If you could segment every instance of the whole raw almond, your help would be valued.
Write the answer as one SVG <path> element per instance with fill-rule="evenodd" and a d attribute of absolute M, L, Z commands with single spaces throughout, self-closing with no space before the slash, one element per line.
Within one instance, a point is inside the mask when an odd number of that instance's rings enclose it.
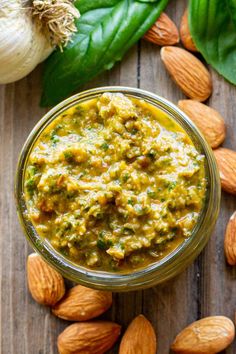
<path fill-rule="evenodd" d="M 104 291 L 96 290 L 84 287 L 85 286 L 78 285 L 69 290 L 61 301 L 56 304 L 52 310 L 53 314 L 63 319 L 71 321 L 83 321 L 91 319 L 97 317 L 103 313 L 108 310 L 112 303 L 112 293 Z"/>
<path fill-rule="evenodd" d="M 190 32 L 188 20 L 188 10 L 186 9 L 182 17 L 180 27 L 180 35 L 181 41 L 186 49 L 191 51 L 196 52 L 198 51 L 194 43 Z"/>
<path fill-rule="evenodd" d="M 212 82 L 211 77 L 209 72 L 200 60 L 195 57 L 195 56 L 184 49 L 176 47 L 168 46 L 161 49 L 161 57 L 163 62 L 165 66 L 172 78 L 176 83 L 188 97 L 201 102 L 206 100 L 210 96 L 212 92 Z"/>
<path fill-rule="evenodd" d="M 196 125 L 204 135 L 206 139 L 212 148 L 217 148 L 225 139 L 226 131 L 224 119 L 222 117 L 217 111 L 210 107 L 204 104 L 197 101 L 191 100 L 180 100 L 178 103 L 178 107 L 189 116 L 189 117 Z"/>
<path fill-rule="evenodd" d="M 179 354 L 214 354 L 220 352 L 229 346 L 234 339 L 235 334 L 235 330 L 233 322 L 229 318 L 222 316 L 210 316 L 212 317 L 207 317 L 193 323 L 187 327 L 181 332 L 177 336 L 172 344 L 171 349 L 175 352 Z"/>
<path fill-rule="evenodd" d="M 119 354 L 136 354 L 140 353 L 156 354 L 157 346 L 157 342 L 155 332 L 151 324 L 143 315 L 139 315 L 131 322 L 126 331 L 121 341 L 119 350 Z"/>
<path fill-rule="evenodd" d="M 64 279 L 57 271 L 52 268 L 37 254 L 33 253 L 28 256 L 27 265 L 27 272 L 28 286 L 32 296 L 36 302 L 37 301 L 40 304 L 51 306 L 55 305 L 64 295 L 65 291 Z"/>
<path fill-rule="evenodd" d="M 220 174 L 221 184 L 223 190 L 229 193 L 236 195 L 236 152 L 232 150 L 225 148 L 219 148 L 213 151 L 217 162 Z"/>
<path fill-rule="evenodd" d="M 179 34 L 178 29 L 175 24 L 169 17 L 166 13 L 162 13 L 158 19 L 152 27 L 148 30 L 144 36 L 144 39 L 160 46 L 171 45 L 177 44 L 179 41 Z"/>
<path fill-rule="evenodd" d="M 120 334 L 121 327 L 117 324 L 112 322 L 100 321 L 95 321 L 93 322 L 87 322 L 75 323 L 69 326 L 59 335 L 57 343 L 59 353 L 62 354 L 102 354 L 109 350 L 114 344 L 118 338 Z"/>
<path fill-rule="evenodd" d="M 236 265 L 236 211 L 235 211 L 228 222 L 225 234 L 224 245 L 225 253 L 228 264 L 232 265 Z"/>

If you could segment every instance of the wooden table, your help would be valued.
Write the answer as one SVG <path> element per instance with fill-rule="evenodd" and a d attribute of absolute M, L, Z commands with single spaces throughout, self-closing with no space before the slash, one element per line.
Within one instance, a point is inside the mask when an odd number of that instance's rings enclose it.
<path fill-rule="evenodd" d="M 1 228 L 0 247 L 1 261 L 0 265 L 1 277 L 1 344 L 2 354 L 48 354 L 57 353 L 56 344 L 57 337 L 67 323 L 52 316 L 49 310 L 35 303 L 27 291 L 25 266 L 27 254 L 32 251 L 26 241 L 17 219 L 14 200 L 13 189 L 14 177 L 18 155 L 24 141 L 32 128 L 46 110 L 39 108 L 41 68 L 37 68 L 33 73 L 26 78 L 16 83 L 0 87 L 0 222 Z M 125 328 L 136 315 L 143 313 L 154 325 L 158 338 L 159 354 L 169 354 L 169 347 L 176 334 L 188 324 L 202 317 L 210 315 L 226 315 L 233 319 L 236 308 L 236 272 L 234 268 L 226 266 L 223 250 L 223 241 L 226 224 L 230 216 L 236 208 L 236 198 L 223 193 L 220 214 L 216 229 L 204 251 L 186 271 L 176 278 L 165 285 L 138 292 L 115 294 L 113 307 L 104 317 L 118 321 Z M 92 82 L 88 87 L 111 85 L 124 85 L 143 88 L 158 94 L 170 100 L 175 103 L 184 96 L 171 80 L 166 72 L 160 59 L 160 48 L 142 40 L 137 46 L 131 49 L 124 59 L 121 64 L 117 64 L 113 70 L 104 74 Z M 227 122 L 228 134 L 224 146 L 236 149 L 236 117 L 235 100 L 236 88 L 229 84 L 212 70 L 214 86 L 214 92 L 208 103 L 221 112 Z M 167 11 L 178 25 L 186 5 L 186 0 L 171 1 Z M 224 353 L 231 354 L 236 353 L 236 342 Z M 115 349 L 110 353 L 116 353 Z"/>

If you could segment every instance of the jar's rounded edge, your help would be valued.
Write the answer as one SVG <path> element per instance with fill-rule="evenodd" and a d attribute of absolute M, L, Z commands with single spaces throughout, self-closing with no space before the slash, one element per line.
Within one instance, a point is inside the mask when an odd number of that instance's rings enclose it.
<path fill-rule="evenodd" d="M 220 198 L 221 192 L 219 174 L 215 159 L 211 149 L 198 129 L 188 117 L 185 113 L 181 111 L 178 107 L 166 99 L 151 92 L 136 88 L 120 86 L 107 86 L 87 90 L 70 97 L 57 105 L 44 115 L 35 126 L 29 135 L 21 151 L 17 166 L 15 181 L 15 196 L 18 216 L 26 237 L 35 251 L 41 255 L 45 260 L 67 278 L 86 286 L 102 289 L 108 289 L 114 291 L 127 291 L 146 288 L 161 283 L 170 279 L 179 273 L 191 263 L 199 254 L 207 243 L 212 232 L 218 216 L 220 204 Z M 25 163 L 29 154 L 29 150 L 37 139 L 38 133 L 45 123 L 56 118 L 61 112 L 76 104 L 82 100 L 86 100 L 106 92 L 119 92 L 133 96 L 138 98 L 152 100 L 161 105 L 159 108 L 165 108 L 169 114 L 175 114 L 186 123 L 197 137 L 206 156 L 210 175 L 211 193 L 209 203 L 206 210 L 206 214 L 201 222 L 199 229 L 199 238 L 193 235 L 168 256 L 158 263 L 128 274 L 118 274 L 92 271 L 78 266 L 63 257 L 38 236 L 32 224 L 25 216 L 26 207 L 24 203 L 23 190 L 23 179 Z M 208 227 L 206 232 L 206 222 Z"/>

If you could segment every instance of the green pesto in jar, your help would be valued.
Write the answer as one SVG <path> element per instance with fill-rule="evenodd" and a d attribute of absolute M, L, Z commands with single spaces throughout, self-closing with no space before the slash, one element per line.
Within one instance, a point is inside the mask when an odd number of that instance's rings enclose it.
<path fill-rule="evenodd" d="M 187 133 L 171 118 L 153 106 L 143 101 L 119 94 L 106 93 L 97 98 L 84 102 L 66 111 L 49 124 L 36 141 L 28 159 L 25 177 L 25 195 L 28 216 L 40 236 L 47 239 L 56 250 L 79 265 L 96 270 L 125 272 L 144 267 L 161 259 L 169 254 L 189 237 L 199 218 L 204 202 L 206 190 L 206 182 L 204 164 L 204 156 L 197 151 Z"/>

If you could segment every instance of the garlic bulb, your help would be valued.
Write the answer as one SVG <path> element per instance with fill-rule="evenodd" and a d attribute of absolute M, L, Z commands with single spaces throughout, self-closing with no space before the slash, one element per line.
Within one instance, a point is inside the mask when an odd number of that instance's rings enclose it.
<path fill-rule="evenodd" d="M 23 0 L 0 0 L 0 84 L 10 83 L 18 80 L 24 77 L 32 71 L 36 66 L 50 55 L 56 45 L 62 46 L 62 44 L 66 44 L 70 39 L 71 34 L 77 30 L 74 24 L 74 19 L 79 17 L 79 13 L 69 0 L 35 0 L 31 1 Z"/>

